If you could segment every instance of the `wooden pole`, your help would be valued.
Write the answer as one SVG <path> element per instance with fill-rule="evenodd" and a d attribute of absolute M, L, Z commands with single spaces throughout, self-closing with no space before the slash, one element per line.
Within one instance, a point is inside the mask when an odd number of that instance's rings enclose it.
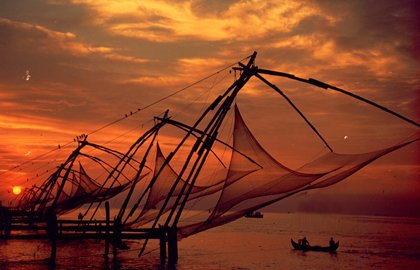
<path fill-rule="evenodd" d="M 177 152 L 184 144 L 187 139 L 191 136 L 195 128 L 200 124 L 210 111 L 214 110 L 223 99 L 223 102 L 212 117 L 210 121 L 207 125 L 202 136 L 198 138 L 186 158 L 184 164 L 171 188 L 152 225 L 152 229 L 155 228 L 163 214 L 171 198 L 181 179 L 189 166 L 194 163 L 185 182 L 181 187 L 181 191 L 178 195 L 174 204 L 165 222 L 165 226 L 169 225 L 172 218 L 178 207 L 178 204 L 183 196 L 184 200 L 181 204 L 172 226 L 176 226 L 178 220 L 181 214 L 190 193 L 184 194 L 188 184 L 192 187 L 194 184 L 194 179 L 190 182 L 193 173 L 199 161 L 202 157 L 202 153 L 201 149 L 205 150 L 203 146 L 207 141 L 206 148 L 210 150 L 212 144 L 217 136 L 217 130 L 220 126 L 222 121 L 221 114 L 225 115 L 228 108 L 239 91 L 253 75 L 250 71 L 250 69 L 254 63 L 256 52 L 254 52 L 239 79 L 234 82 L 225 92 L 224 94 L 220 96 L 206 109 L 188 132 L 166 159 L 157 173 L 151 181 L 155 181 Z M 140 257 L 143 253 L 148 242 L 148 239 L 146 239 L 138 256 Z M 202 145 L 198 153 L 198 157 L 192 163 L 193 156 L 197 150 L 201 143 Z M 203 136 L 210 130 L 209 136 Z"/>
<path fill-rule="evenodd" d="M 56 238 L 54 237 L 55 238 L 51 238 L 51 250 L 50 261 L 50 265 L 55 265 L 56 257 Z"/>
<path fill-rule="evenodd" d="M 327 142 L 315 127 L 306 117 L 286 95 L 275 85 L 271 83 L 259 74 L 254 75 L 258 78 L 278 93 L 290 104 L 293 108 L 304 120 L 309 126 L 316 134 L 330 151 L 333 152 L 333 150 Z"/>
<path fill-rule="evenodd" d="M 160 243 L 159 241 L 160 247 L 160 262 L 161 266 L 164 266 L 166 261 L 166 246 L 167 238 L 166 234 L 167 230 L 163 226 L 159 226 L 159 237 Z"/>
<path fill-rule="evenodd" d="M 178 260 L 178 254 L 177 235 L 177 228 L 178 227 L 174 226 L 168 229 L 168 265 L 170 266 L 174 266 L 177 264 Z"/>
<path fill-rule="evenodd" d="M 193 163 L 194 163 L 190 170 L 190 172 L 184 183 L 173 207 L 166 220 L 165 225 L 169 225 L 174 214 L 178 208 L 176 215 L 172 224 L 172 227 L 176 227 L 197 178 L 203 166 L 213 144 L 218 134 L 219 129 L 236 96 L 253 75 L 254 71 L 250 68 L 253 66 L 256 55 L 256 52 L 254 52 L 240 77 L 236 82 L 238 82 L 233 89 L 230 95 L 226 97 L 209 123 L 204 129 L 204 133 L 197 141 L 186 160 L 185 164 L 178 176 L 177 180 L 182 177 L 184 170 L 190 161 L 192 152 L 196 152 L 200 143 L 201 145 L 197 153 L 198 156 Z M 180 205 L 178 204 L 183 197 L 183 199 Z M 198 147 L 194 149 L 195 145 Z M 204 135 L 208 133 L 208 135 Z"/>
<path fill-rule="evenodd" d="M 292 74 L 263 69 L 258 69 L 258 73 L 271 75 L 284 77 L 295 80 L 313 85 L 321 88 L 334 90 L 364 102 L 369 104 L 395 116 L 401 119 L 418 127 L 420 127 L 420 124 L 398 113 L 391 110 L 372 101 L 367 99 L 345 90 L 317 80 L 312 78 L 306 79 L 298 77 Z"/>
<path fill-rule="evenodd" d="M 139 170 L 137 171 L 136 175 L 124 202 L 120 209 L 119 213 L 118 214 L 118 219 L 122 220 L 123 217 L 127 206 L 130 200 L 135 188 L 137 184 L 140 180 L 141 178 L 141 174 L 146 163 L 147 158 L 155 140 L 157 136 L 158 132 L 158 130 L 157 129 L 147 149 L 139 166 Z M 129 216 L 130 215 L 128 215 L 124 222 L 124 223 L 128 220 Z M 167 115 L 167 114 L 168 113 L 164 114 Z"/>
<path fill-rule="evenodd" d="M 106 224 L 105 231 L 106 235 L 105 240 L 105 251 L 104 256 L 107 257 L 108 257 L 109 251 L 109 242 L 110 234 L 109 236 L 110 218 L 110 211 L 109 202 L 107 201 L 105 202 L 106 220 Z"/>
<path fill-rule="evenodd" d="M 4 210 L 2 206 L 2 202 L 0 199 L 0 236 L 4 235 L 3 234 L 4 228 L 4 224 L 5 214 L 4 215 L 5 208 Z"/>
<path fill-rule="evenodd" d="M 57 222 L 57 218 L 54 212 L 50 211 L 47 215 L 47 227 L 50 240 L 51 244 L 51 248 L 50 265 L 53 266 L 55 265 L 56 257 L 56 244 L 58 231 Z"/>
<path fill-rule="evenodd" d="M 117 247 L 120 245 L 122 245 L 121 238 L 121 221 L 117 218 L 114 219 L 114 223 L 113 240 L 113 254 L 114 258 L 116 257 L 117 253 Z"/>

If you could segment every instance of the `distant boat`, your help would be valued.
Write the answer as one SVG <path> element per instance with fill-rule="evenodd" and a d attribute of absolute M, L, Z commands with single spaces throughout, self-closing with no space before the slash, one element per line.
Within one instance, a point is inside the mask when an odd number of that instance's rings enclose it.
<path fill-rule="evenodd" d="M 335 253 L 339 246 L 339 241 L 335 242 L 336 243 L 332 246 L 304 246 L 297 243 L 292 239 L 291 238 L 291 243 L 294 249 L 298 250 L 307 251 L 317 251 L 326 252 Z"/>
<path fill-rule="evenodd" d="M 245 214 L 245 217 L 248 218 L 263 218 L 264 215 L 260 212 L 256 211 L 258 212 L 249 212 Z"/>

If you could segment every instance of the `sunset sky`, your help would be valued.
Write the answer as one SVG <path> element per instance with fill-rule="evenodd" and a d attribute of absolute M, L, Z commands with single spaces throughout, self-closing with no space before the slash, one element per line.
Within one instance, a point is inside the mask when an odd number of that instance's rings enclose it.
<path fill-rule="evenodd" d="M 58 150 L 83 133 L 89 133 L 113 121 L 133 112 L 258 51 L 256 63 L 259 67 L 290 73 L 305 78 L 314 78 L 342 88 L 372 100 L 416 121 L 420 122 L 420 6 L 418 1 L 371 0 L 347 1 L 324 0 L 304 1 L 239 1 L 227 0 L 203 1 L 69 0 L 0 1 L 0 182 L 0 199 L 9 198 L 13 185 L 30 186 L 38 181 L 35 176 L 56 166 L 37 167 L 38 159 L 31 159 L 55 149 L 41 160 L 54 164 L 67 154 L 74 146 Z M 357 153 L 378 150 L 399 142 L 418 132 L 417 128 L 386 113 L 346 96 L 295 82 L 265 76 L 283 90 L 309 118 L 337 153 Z M 237 101 L 246 122 L 265 148 L 281 162 L 295 169 L 326 149 L 299 117 L 278 94 L 254 79 L 241 91 Z M 383 196 L 401 203 L 401 208 L 414 209 L 413 203 L 419 205 L 420 182 L 419 143 L 415 143 L 377 161 L 342 183 L 322 191 L 314 191 L 302 200 L 307 204 L 309 199 L 342 194 L 355 199 Z M 176 119 L 193 122 L 198 112 L 235 79 L 236 73 L 225 71 L 113 126 L 91 135 L 89 139 L 97 143 L 114 142 L 111 146 L 124 148 L 151 123 L 152 117 L 169 108 Z M 28 160 L 30 165 L 10 169 Z"/>

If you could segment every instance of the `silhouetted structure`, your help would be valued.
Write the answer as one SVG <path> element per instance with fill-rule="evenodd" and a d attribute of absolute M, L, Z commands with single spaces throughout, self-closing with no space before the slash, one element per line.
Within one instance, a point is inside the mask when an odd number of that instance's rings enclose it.
<path fill-rule="evenodd" d="M 303 191 L 327 187 L 341 181 L 380 157 L 418 140 L 414 138 L 375 152 L 356 154 L 337 154 L 311 122 L 281 90 L 262 75 L 280 76 L 326 89 L 331 89 L 368 103 L 418 127 L 417 123 L 382 106 L 346 91 L 314 79 L 303 79 L 290 74 L 258 68 L 255 64 L 256 51 L 247 58 L 247 64 L 239 62 L 235 70 L 240 71 L 240 77 L 209 105 L 191 126 L 171 118 L 167 110 L 162 117 L 155 117 L 155 124 L 138 138 L 125 153 L 89 142 L 86 135 L 77 136 L 78 146 L 69 156 L 39 187 L 35 186 L 21 197 L 17 211 L 11 213 L 2 208 L 1 215 L 5 217 L 0 225 L 4 238 L 40 239 L 46 238 L 51 240 L 52 250 L 51 257 L 53 262 L 56 254 L 55 245 L 57 239 L 105 239 L 105 257 L 109 252 L 109 244 L 113 244 L 114 250 L 127 248 L 122 239 L 147 239 L 139 255 L 144 252 L 148 239 L 158 239 L 160 243 L 161 261 L 165 262 L 167 254 L 169 265 L 176 264 L 178 258 L 177 241 L 182 238 L 230 222 L 256 210 Z M 275 159 L 261 146 L 245 123 L 235 102 L 235 98 L 251 78 L 256 78 L 281 95 L 307 124 L 330 151 L 296 171 L 287 167 Z M 157 142 L 160 129 L 174 127 L 185 132 L 168 156 L 164 156 Z M 193 220 L 183 219 L 183 213 L 195 200 L 214 196 L 218 199 L 201 217 Z M 110 219 L 109 203 L 105 204 L 106 220 L 98 219 L 97 212 L 102 204 L 122 192 L 127 192 L 114 220 Z M 222 125 L 232 107 L 234 112 L 233 142 L 229 144 L 221 139 Z M 203 171 L 209 170 L 210 157 L 216 158 L 217 165 L 210 164 L 224 173 L 212 181 L 203 181 Z M 82 158 L 94 164 L 105 176 L 99 181 L 91 175 L 93 170 L 87 171 L 81 163 Z M 213 150 L 216 144 L 229 150 L 231 154 L 227 167 Z M 80 213 L 78 220 L 60 220 L 63 214 L 77 209 L 83 205 L 87 207 L 84 213 Z M 27 230 L 28 234 L 12 235 L 9 230 Z M 297 247 L 313 248 L 323 251 L 324 247 L 313 247 L 296 243 Z M 178 170 L 174 168 L 175 161 L 180 165 Z M 90 150 L 96 150 L 94 157 Z M 36 229 L 39 233 L 31 234 Z M 143 188 L 139 190 L 140 181 Z M 148 166 L 151 161 L 155 165 Z M 334 248 L 326 247 L 330 251 Z"/>

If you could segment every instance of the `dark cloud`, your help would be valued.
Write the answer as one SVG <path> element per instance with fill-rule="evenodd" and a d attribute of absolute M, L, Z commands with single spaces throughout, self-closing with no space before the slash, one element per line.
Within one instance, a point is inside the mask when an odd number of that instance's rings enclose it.
<path fill-rule="evenodd" d="M 308 35 L 321 32 L 322 33 L 328 32 L 331 28 L 331 24 L 325 17 L 314 15 L 315 16 L 310 16 L 303 19 L 298 23 L 296 27 L 293 28 L 290 34 L 291 35 Z"/>
<path fill-rule="evenodd" d="M 379 3 L 375 1 L 326 1 L 317 1 L 321 8 L 339 20 L 332 31 L 327 33 L 332 36 L 340 47 L 344 50 L 366 49 L 378 47 L 382 48 L 387 47 L 395 48 L 403 54 L 408 53 L 418 59 L 418 39 L 420 35 L 418 31 L 419 19 L 419 5 L 418 1 L 409 0 L 407 1 L 382 1 Z"/>
<path fill-rule="evenodd" d="M 169 24 L 174 21 L 173 20 L 173 19 L 155 14 L 147 14 L 143 9 L 139 9 L 140 14 L 138 16 L 130 14 L 118 15 L 108 18 L 105 19 L 105 22 L 110 25 L 117 24 L 124 24 L 126 23 L 131 24 L 136 23 L 149 22 L 165 24 Z"/>
<path fill-rule="evenodd" d="M 233 4 L 239 2 L 236 0 L 221 0 L 211 1 L 203 0 L 200 0 L 196 1 L 192 1 L 192 10 L 198 14 L 196 15 L 215 15 L 220 14 L 224 12 Z"/>
<path fill-rule="evenodd" d="M 44 26 L 50 29 L 63 32 L 69 32 L 78 33 L 88 26 L 92 26 L 92 19 L 95 15 L 93 10 L 89 9 L 82 5 L 77 5 L 69 3 L 55 1 L 51 2 L 42 0 L 22 0 L 18 1 L 0 1 L 0 17 L 7 18 L 16 21 L 20 21 Z"/>

